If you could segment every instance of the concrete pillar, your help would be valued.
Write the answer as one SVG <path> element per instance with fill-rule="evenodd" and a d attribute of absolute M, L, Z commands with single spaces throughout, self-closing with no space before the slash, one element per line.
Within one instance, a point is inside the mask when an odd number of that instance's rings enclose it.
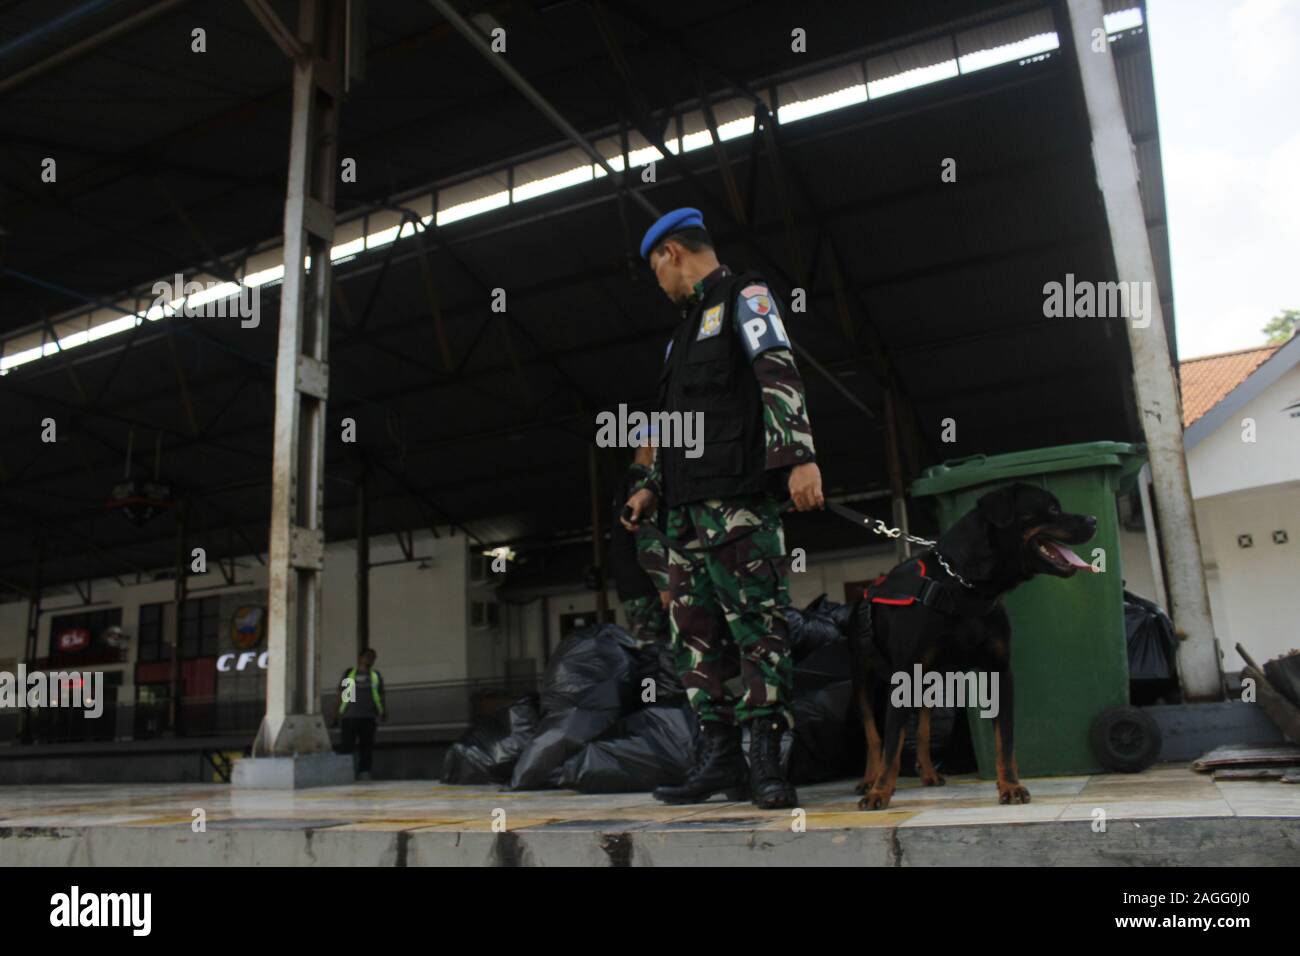
<path fill-rule="evenodd" d="M 1140 193 L 1134 147 L 1127 127 L 1114 61 L 1104 32 L 1102 0 L 1064 0 L 1092 136 L 1094 165 L 1107 219 L 1118 281 L 1146 283 L 1149 312 L 1142 320 L 1124 320 L 1134 367 L 1134 383 L 1140 421 L 1144 430 L 1165 557 L 1171 618 L 1183 636 L 1177 655 L 1183 691 L 1189 701 L 1222 699 L 1221 660 L 1213 629 L 1184 451 L 1180 396 L 1170 354 Z"/>
<path fill-rule="evenodd" d="M 293 59 L 292 115 L 284 230 L 285 274 L 281 295 L 276 375 L 269 580 L 267 711 L 253 748 L 254 758 L 238 762 L 233 783 L 249 787 L 294 787 L 351 781 L 351 758 L 335 754 L 320 709 L 321 576 L 324 553 L 323 506 L 331 265 L 329 252 L 334 233 L 334 193 L 338 179 L 337 142 L 344 73 L 345 5 L 341 0 L 300 0 L 297 39 L 305 53 Z"/>

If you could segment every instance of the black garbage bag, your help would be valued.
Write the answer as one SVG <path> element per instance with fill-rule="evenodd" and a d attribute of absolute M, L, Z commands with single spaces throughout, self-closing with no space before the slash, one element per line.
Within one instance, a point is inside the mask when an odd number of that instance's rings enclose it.
<path fill-rule="evenodd" d="M 683 779 L 693 760 L 698 721 L 687 705 L 668 646 L 640 645 L 617 625 L 603 625 L 574 632 L 557 649 L 543 679 L 539 716 L 529 738 L 518 734 L 512 740 L 523 743 L 509 781 L 514 790 L 564 786 L 586 792 L 642 792 Z M 850 606 L 831 602 L 823 595 L 803 609 L 787 609 L 794 662 L 794 710 L 797 726 L 782 740 L 782 758 L 794 783 L 811 783 L 861 772 L 864 750 L 863 735 L 853 693 L 852 657 L 843 632 L 850 627 Z M 508 768 L 506 751 L 495 760 L 492 749 L 500 740 L 470 733 L 448 756 L 443 778 L 449 782 L 502 781 Z M 655 681 L 655 700 L 643 700 L 646 677 Z"/>
<path fill-rule="evenodd" d="M 826 594 L 822 594 L 807 607 L 808 612 L 828 617 L 841 633 L 847 634 L 850 621 L 854 607 L 853 603 L 843 604 L 829 600 Z"/>
<path fill-rule="evenodd" d="M 650 705 L 626 717 L 616 728 L 618 737 L 591 742 L 565 762 L 559 775 L 559 786 L 590 793 L 647 792 L 661 785 L 680 782 L 686 776 L 693 759 L 698 722 L 689 707 L 680 704 L 675 706 Z"/>
<path fill-rule="evenodd" d="M 623 713 L 639 707 L 639 699 L 633 681 L 636 641 L 616 625 L 606 624 L 576 631 L 564 640 L 556 650 L 544 675 L 541 693 L 541 717 L 535 733 L 518 758 L 511 781 L 512 789 L 535 789 L 558 785 L 559 772 L 564 762 L 585 744 L 598 738 L 616 724 Z"/>
<path fill-rule="evenodd" d="M 632 651 L 633 663 L 632 692 L 635 698 L 630 709 L 649 704 L 675 704 L 686 700 L 686 694 L 677 674 L 671 644 L 665 643 L 648 643 Z M 646 679 L 653 680 L 654 700 L 645 700 Z"/>
<path fill-rule="evenodd" d="M 835 644 L 843 640 L 842 620 L 847 621 L 848 606 L 830 603 L 824 593 L 802 610 L 792 607 L 785 608 L 784 612 L 789 628 L 789 643 L 792 661 L 796 664 L 822 647 Z"/>
<path fill-rule="evenodd" d="M 1172 622 L 1166 613 L 1155 603 L 1125 590 L 1123 594 L 1130 684 L 1130 703 L 1140 706 L 1163 701 L 1170 704 L 1179 699 L 1178 679 L 1175 658 L 1177 641 Z"/>
<path fill-rule="evenodd" d="M 468 731 L 462 739 L 451 746 L 445 756 L 441 779 L 443 783 L 460 784 L 509 783 L 518 757 L 535 732 L 539 718 L 537 696 L 529 695 L 500 710 Z"/>
<path fill-rule="evenodd" d="M 1130 680 L 1166 680 L 1176 677 L 1174 654 L 1176 643 L 1172 622 L 1162 609 L 1152 602 L 1124 590 L 1125 625 L 1128 650 Z"/>
<path fill-rule="evenodd" d="M 826 644 L 795 665 L 794 673 L 794 698 L 792 704 L 795 720 L 789 755 L 788 773 L 792 784 L 813 783 L 850 775 L 861 771 L 865 752 L 864 733 L 855 702 L 851 652 L 847 642 L 842 637 L 839 642 Z"/>

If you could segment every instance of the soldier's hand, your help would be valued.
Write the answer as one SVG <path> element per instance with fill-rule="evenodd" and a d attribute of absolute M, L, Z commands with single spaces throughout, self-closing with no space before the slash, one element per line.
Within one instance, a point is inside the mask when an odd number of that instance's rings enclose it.
<path fill-rule="evenodd" d="M 823 494 L 821 474 L 818 465 L 812 461 L 792 467 L 789 475 L 788 486 L 797 511 L 805 511 L 823 508 L 825 503 Z"/>
<path fill-rule="evenodd" d="M 652 513 L 657 505 L 657 498 L 653 492 L 648 489 L 641 489 L 632 495 L 625 504 L 625 512 L 620 517 L 620 522 L 628 531 L 636 531 L 641 517 Z"/>

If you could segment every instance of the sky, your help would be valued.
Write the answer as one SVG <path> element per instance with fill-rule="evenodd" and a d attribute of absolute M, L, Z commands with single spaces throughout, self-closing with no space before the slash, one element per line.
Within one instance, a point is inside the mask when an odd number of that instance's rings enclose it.
<path fill-rule="evenodd" d="M 1170 236 L 1179 359 L 1264 345 L 1262 329 L 1270 318 L 1287 308 L 1300 309 L 1300 55 L 1300 0 L 1148 0 L 1148 15 Z"/>

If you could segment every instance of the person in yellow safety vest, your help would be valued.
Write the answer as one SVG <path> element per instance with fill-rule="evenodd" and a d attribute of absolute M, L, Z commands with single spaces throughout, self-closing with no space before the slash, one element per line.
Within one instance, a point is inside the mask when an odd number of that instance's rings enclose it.
<path fill-rule="evenodd" d="M 357 780 L 370 780 L 374 740 L 378 721 L 387 720 L 387 715 L 382 677 L 374 665 L 377 655 L 373 649 L 367 648 L 359 654 L 356 666 L 348 669 L 340 679 L 340 692 L 334 719 L 335 724 L 341 726 L 341 753 L 353 754 L 354 748 L 360 753 L 357 759 Z"/>

